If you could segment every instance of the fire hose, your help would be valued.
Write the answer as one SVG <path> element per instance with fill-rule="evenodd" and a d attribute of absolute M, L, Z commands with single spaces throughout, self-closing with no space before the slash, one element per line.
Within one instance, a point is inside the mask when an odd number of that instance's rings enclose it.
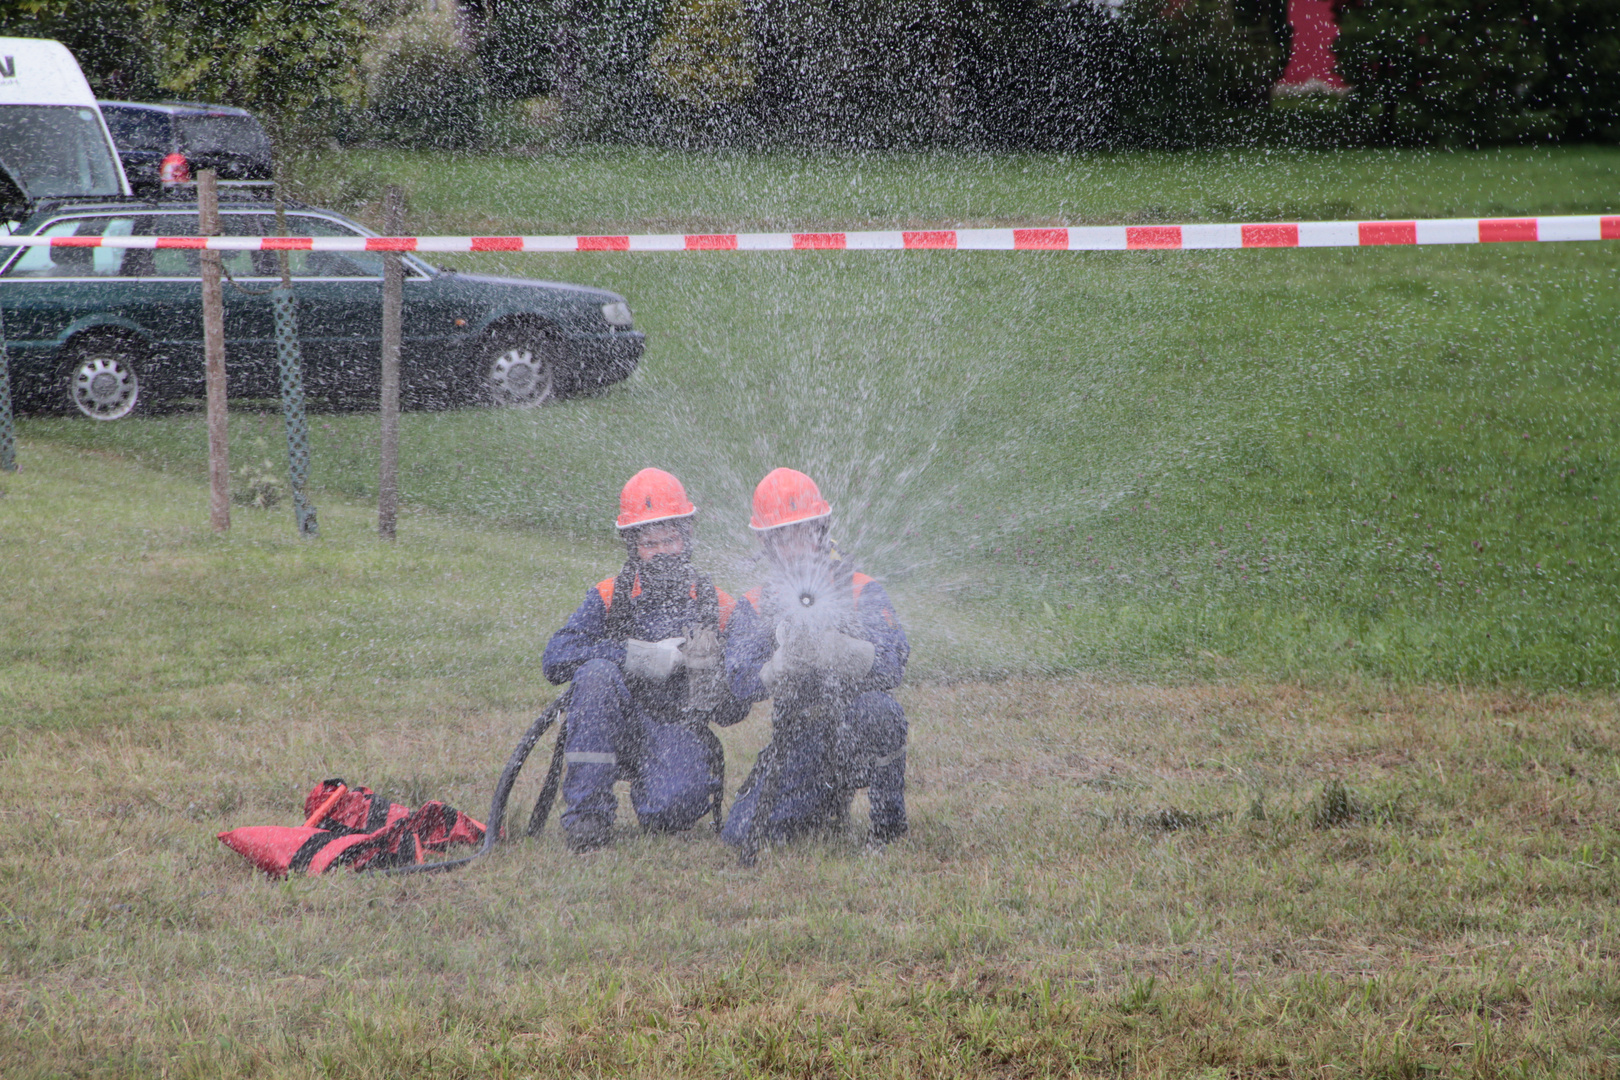
<path fill-rule="evenodd" d="M 551 703 L 529 727 L 514 749 L 500 775 L 493 794 L 483 841 L 479 849 L 471 855 L 455 859 L 397 867 L 375 872 L 390 876 L 402 876 L 407 874 L 444 872 L 460 868 L 490 853 L 503 836 L 506 811 L 511 792 L 535 744 L 558 719 L 565 716 L 572 697 L 572 685 Z M 538 835 L 543 829 L 555 799 L 563 771 L 566 730 L 560 730 L 541 792 L 531 813 L 526 832 L 528 836 Z"/>
<path fill-rule="evenodd" d="M 562 718 L 548 770 L 538 798 L 531 812 L 525 835 L 531 837 L 539 835 L 543 830 L 559 790 L 564 768 L 567 733 L 566 712 L 572 700 L 573 689 L 571 685 L 538 716 L 518 742 L 501 773 L 493 794 L 483 841 L 478 850 L 471 855 L 455 859 L 390 868 L 373 872 L 391 876 L 442 872 L 458 869 L 490 853 L 503 836 L 505 816 L 511 792 L 533 748 L 549 729 Z M 724 779 L 723 757 L 710 762 L 711 775 L 715 776 L 721 790 L 716 795 L 712 808 L 714 831 L 720 830 Z M 717 759 L 721 751 L 715 743 Z"/>

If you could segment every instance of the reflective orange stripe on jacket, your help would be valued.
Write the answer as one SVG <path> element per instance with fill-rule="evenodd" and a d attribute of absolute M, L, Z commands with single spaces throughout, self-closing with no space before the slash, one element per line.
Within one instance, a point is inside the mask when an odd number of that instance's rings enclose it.
<path fill-rule="evenodd" d="M 715 586 L 718 608 L 718 629 L 723 632 L 726 628 L 737 601 L 723 590 Z M 615 586 L 615 578 L 609 578 L 597 583 L 596 588 L 604 604 L 604 608 L 610 610 Z M 639 596 L 641 591 L 638 575 L 633 583 L 632 597 Z M 697 599 L 697 588 L 695 582 L 690 594 L 692 601 Z"/>

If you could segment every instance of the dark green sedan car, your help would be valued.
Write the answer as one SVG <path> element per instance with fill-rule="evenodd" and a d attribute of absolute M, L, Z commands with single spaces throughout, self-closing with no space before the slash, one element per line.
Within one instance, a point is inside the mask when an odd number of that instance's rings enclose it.
<path fill-rule="evenodd" d="M 201 395 L 204 375 L 199 257 L 195 249 L 45 248 L 0 249 L 0 307 L 15 399 L 24 409 L 70 409 L 99 420 L 115 420 L 168 400 Z M 469 274 L 441 269 L 404 254 L 402 398 L 417 409 L 479 404 L 523 407 L 623 380 L 633 371 L 645 345 L 623 296 L 586 286 Z M 376 407 L 380 371 L 382 256 L 372 252 L 289 252 L 307 390 L 337 407 Z M 277 252 L 222 252 L 226 273 L 224 313 L 229 394 L 234 398 L 273 398 L 279 391 L 270 288 L 280 282 Z M 42 203 L 15 232 L 59 236 L 196 236 L 196 203 L 123 199 Z M 375 236 L 336 213 L 300 206 L 287 210 L 287 232 L 294 236 Z M 261 201 L 239 201 L 221 205 L 225 235 L 276 235 L 275 214 Z"/>

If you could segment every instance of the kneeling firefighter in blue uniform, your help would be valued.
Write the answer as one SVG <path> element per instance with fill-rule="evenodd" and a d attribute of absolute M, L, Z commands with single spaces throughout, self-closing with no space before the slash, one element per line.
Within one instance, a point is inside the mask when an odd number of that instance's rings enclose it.
<path fill-rule="evenodd" d="M 747 702 L 772 697 L 772 739 L 734 801 L 721 837 L 739 848 L 744 864 L 752 863 L 757 846 L 816 829 L 843 827 L 854 791 L 867 788 L 873 839 L 885 843 L 906 834 L 905 788 L 907 722 L 901 706 L 889 692 L 901 682 L 910 647 L 884 587 L 843 561 L 828 537 L 831 509 L 810 477 L 790 469 L 776 469 L 755 488 L 751 526 L 760 539 L 772 571 L 766 585 L 748 592 L 732 618 L 725 661 L 734 697 Z"/>
<path fill-rule="evenodd" d="M 617 805 L 613 784 L 618 780 L 630 780 L 632 804 L 644 831 L 685 831 L 718 806 L 723 782 L 723 751 L 709 724 L 728 726 L 742 720 L 749 708 L 731 694 L 724 671 L 724 645 L 735 601 L 690 564 L 694 508 L 678 478 L 651 467 L 636 474 L 623 488 L 616 525 L 627 547 L 627 560 L 618 575 L 590 588 L 581 606 L 549 641 L 543 654 L 543 673 L 553 684 L 574 683 L 566 722 L 563 830 L 574 852 L 593 850 L 611 842 Z"/>

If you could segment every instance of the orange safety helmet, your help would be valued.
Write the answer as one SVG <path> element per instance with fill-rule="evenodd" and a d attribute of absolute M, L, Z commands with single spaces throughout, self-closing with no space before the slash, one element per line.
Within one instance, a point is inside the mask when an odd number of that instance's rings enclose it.
<path fill-rule="evenodd" d="M 753 512 L 749 527 L 758 533 L 791 524 L 816 520 L 830 516 L 832 508 L 822 497 L 815 482 L 805 474 L 788 468 L 777 468 L 771 472 L 757 485 L 753 497 Z"/>
<path fill-rule="evenodd" d="M 615 524 L 620 531 L 636 528 L 654 523 L 691 517 L 696 511 L 680 481 L 672 474 L 656 468 L 646 468 L 634 475 L 621 490 L 620 505 L 621 509 Z"/>

